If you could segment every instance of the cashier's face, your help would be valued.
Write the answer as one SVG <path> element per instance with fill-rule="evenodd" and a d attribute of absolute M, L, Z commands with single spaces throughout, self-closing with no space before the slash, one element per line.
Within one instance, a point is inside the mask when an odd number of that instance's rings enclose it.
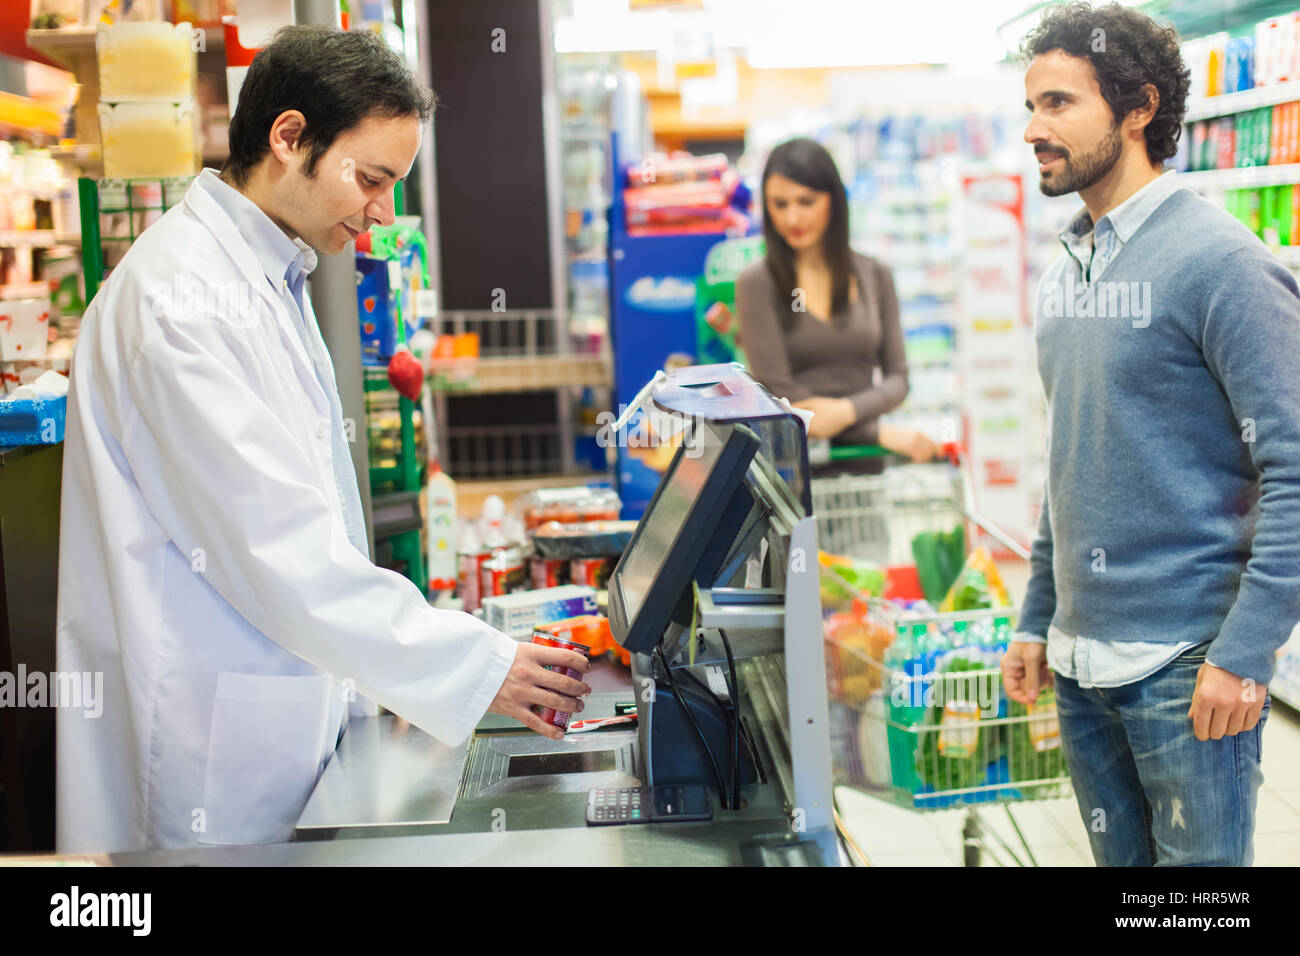
<path fill-rule="evenodd" d="M 421 142 L 421 125 L 416 115 L 392 118 L 368 117 L 336 138 L 308 177 L 305 169 L 306 149 L 292 150 L 285 173 L 275 188 L 279 217 L 290 230 L 320 254 L 341 253 L 348 242 L 375 225 L 391 225 L 394 221 L 394 186 L 410 172 Z"/>
<path fill-rule="evenodd" d="M 829 223 L 831 212 L 831 197 L 829 192 L 814 190 L 778 173 L 772 173 L 764 183 L 765 213 L 777 232 L 796 253 L 817 247 L 821 242 Z"/>
<path fill-rule="evenodd" d="M 1050 197 L 1088 189 L 1098 183 L 1114 169 L 1122 154 L 1123 142 L 1120 126 L 1102 95 L 1092 65 L 1086 58 L 1076 57 L 1055 50 L 1035 57 L 1025 75 L 1026 106 L 1031 115 L 1023 139 L 1033 147 L 1039 166 L 1041 192 Z"/>

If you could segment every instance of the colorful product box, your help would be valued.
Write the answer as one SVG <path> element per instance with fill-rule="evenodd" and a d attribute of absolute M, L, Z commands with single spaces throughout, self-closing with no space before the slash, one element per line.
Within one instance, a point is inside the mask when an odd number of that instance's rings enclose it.
<path fill-rule="evenodd" d="M 596 588 L 574 585 L 564 586 L 484 598 L 482 602 L 483 618 L 490 625 L 517 639 L 529 640 L 535 627 L 555 621 L 597 613 Z"/>

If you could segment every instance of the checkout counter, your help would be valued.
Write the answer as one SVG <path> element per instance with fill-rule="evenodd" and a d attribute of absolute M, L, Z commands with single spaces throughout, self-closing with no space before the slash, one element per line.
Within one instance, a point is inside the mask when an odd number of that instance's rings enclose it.
<path fill-rule="evenodd" d="M 637 713 L 637 721 L 551 741 L 513 720 L 489 714 L 461 747 L 448 747 L 393 714 L 353 720 L 304 809 L 293 842 L 265 846 L 118 854 L 113 861 L 124 864 L 287 865 L 837 865 L 845 860 L 835 832 L 815 523 L 809 513 L 807 452 L 801 420 L 736 365 L 691 367 L 656 379 L 643 393 L 648 412 L 677 432 L 678 449 L 610 582 L 608 611 L 613 635 L 633 656 L 631 679 L 597 663 L 582 719 Z M 591 826 L 586 821 L 589 790 L 596 788 L 657 787 L 706 785 L 713 805 L 712 820 Z"/>

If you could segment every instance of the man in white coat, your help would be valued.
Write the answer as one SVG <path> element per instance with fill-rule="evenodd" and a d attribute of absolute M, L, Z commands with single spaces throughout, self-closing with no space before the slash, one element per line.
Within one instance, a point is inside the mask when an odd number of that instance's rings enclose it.
<path fill-rule="evenodd" d="M 369 562 L 363 518 L 333 371 L 303 286 L 318 253 L 337 254 L 370 225 L 393 222 L 393 186 L 413 165 L 434 100 L 376 35 L 298 26 L 281 31 L 250 67 L 230 129 L 231 155 L 221 174 L 205 169 L 180 203 L 142 234 L 87 309 L 71 374 L 63 483 L 57 647 L 60 670 L 103 673 L 103 716 L 62 708 L 57 717 L 57 835 L 62 853 L 287 840 L 356 703 L 369 697 L 447 743 L 460 743 L 488 710 L 517 718 L 540 733 L 562 736 L 530 710 L 533 704 L 579 711 L 589 687 L 543 665 L 587 670 L 580 654 L 518 643 L 464 613 L 434 610 L 410 582 Z"/>

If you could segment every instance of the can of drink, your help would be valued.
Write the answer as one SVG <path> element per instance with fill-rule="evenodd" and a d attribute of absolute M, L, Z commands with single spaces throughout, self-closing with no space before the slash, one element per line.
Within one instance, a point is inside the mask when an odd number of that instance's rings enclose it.
<path fill-rule="evenodd" d="M 564 558 L 550 558 L 535 556 L 530 559 L 530 575 L 533 589 L 540 589 L 560 586 L 570 583 L 569 560 Z"/>
<path fill-rule="evenodd" d="M 590 647 L 565 638 L 542 632 L 533 632 L 532 643 L 548 647 L 555 647 L 575 651 L 590 659 Z M 539 715 L 544 722 L 563 729 L 567 728 L 571 713 L 556 710 L 549 707 L 534 706 L 532 710 Z M 576 680 L 581 680 L 581 672 L 571 668 L 561 668 L 545 664 L 547 670 L 557 671 Z"/>
<path fill-rule="evenodd" d="M 523 556 L 520 547 L 493 548 L 490 556 L 484 560 L 480 566 L 480 603 L 483 598 L 499 596 L 528 589 L 528 580 Z"/>
<path fill-rule="evenodd" d="M 583 557 L 572 559 L 570 563 L 570 580 L 572 584 L 589 586 L 601 590 L 607 587 L 608 579 L 618 562 L 618 558 L 606 557 Z"/>
<path fill-rule="evenodd" d="M 458 553 L 458 590 L 463 602 L 463 609 L 467 612 L 477 611 L 481 604 L 482 593 L 481 586 L 482 565 L 491 555 L 491 550 L 468 550 Z"/>

